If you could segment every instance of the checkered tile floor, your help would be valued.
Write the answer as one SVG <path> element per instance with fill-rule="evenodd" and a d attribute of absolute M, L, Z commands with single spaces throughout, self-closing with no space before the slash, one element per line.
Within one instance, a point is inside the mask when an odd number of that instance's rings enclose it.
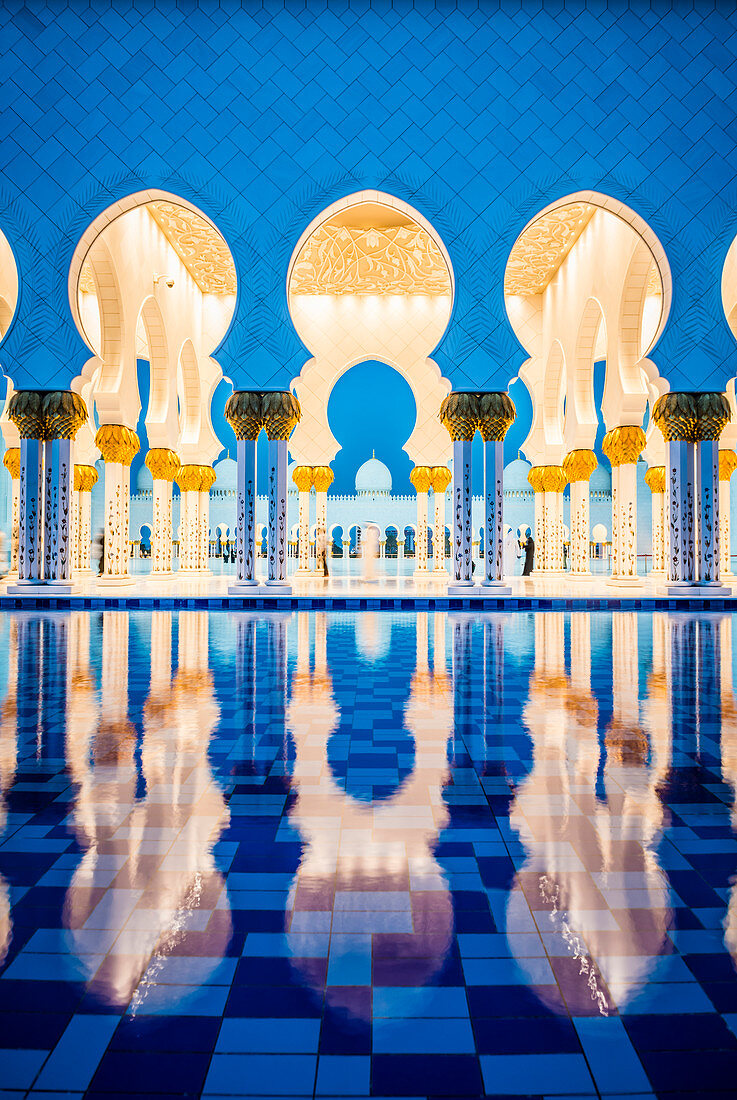
<path fill-rule="evenodd" d="M 513 614 L 140 611 L 6 613 L 0 622 L 0 1097 L 222 1096 L 351 1097 L 732 1097 L 737 1076 L 737 724 L 731 615 L 618 612 Z"/>

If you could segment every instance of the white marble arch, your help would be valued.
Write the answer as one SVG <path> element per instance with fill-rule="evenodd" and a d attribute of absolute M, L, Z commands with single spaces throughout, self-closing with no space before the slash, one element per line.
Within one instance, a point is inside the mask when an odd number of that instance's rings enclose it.
<path fill-rule="evenodd" d="M 228 329 L 236 297 L 203 292 L 157 223 L 149 217 L 145 206 L 155 200 L 170 202 L 197 214 L 204 222 L 214 225 L 195 205 L 169 192 L 154 190 L 134 193 L 111 205 L 89 225 L 74 251 L 69 274 L 69 300 L 75 323 L 93 355 L 70 385 L 85 397 L 90 413 L 97 422 L 136 426 L 140 409 L 135 359 L 148 359 L 152 373 L 146 425 L 150 446 L 173 448 L 189 463 L 210 464 L 221 448 L 213 430 L 210 417 L 211 396 L 223 372 L 211 355 Z M 80 279 L 86 261 L 91 269 L 95 293 L 79 293 Z"/>
<path fill-rule="evenodd" d="M 663 247 L 646 222 L 622 203 L 598 192 L 585 191 L 564 196 L 535 215 L 521 232 L 553 210 L 584 201 L 597 208 L 542 294 L 509 295 L 505 298 L 510 324 L 530 357 L 518 372 L 531 394 L 533 405 L 533 426 L 521 449 L 534 464 L 560 464 L 569 450 L 594 447 L 598 417 L 593 395 L 593 364 L 600 358 L 607 362 L 601 413 L 607 429 L 624 424 L 641 424 L 649 400 L 669 387 L 648 355 L 662 332 L 668 315 L 672 294 L 672 278 Z M 653 278 L 662 287 L 660 296 L 650 289 Z M 600 263 L 601 255 L 607 255 L 607 264 Z"/>
<path fill-rule="evenodd" d="M 301 404 L 302 418 L 289 440 L 292 459 L 306 465 L 330 464 L 341 447 L 329 427 L 327 411 L 330 394 L 338 379 L 354 365 L 368 361 L 380 361 L 398 371 L 410 385 L 416 404 L 416 423 L 403 448 L 415 465 L 446 464 L 451 452 L 449 436 L 438 420 L 438 409 L 452 386 L 431 357 L 449 323 L 453 299 L 453 272 L 446 248 L 431 224 L 409 205 L 391 195 L 376 190 L 353 193 L 328 207 L 304 230 L 292 254 L 287 279 L 287 297 L 292 320 L 299 335 L 312 355 L 291 385 Z M 438 247 L 448 268 L 449 294 L 434 295 L 390 293 L 358 295 L 297 295 L 290 292 L 292 269 L 306 241 L 323 224 L 355 206 L 374 205 L 378 216 L 394 213 L 424 228 Z"/>

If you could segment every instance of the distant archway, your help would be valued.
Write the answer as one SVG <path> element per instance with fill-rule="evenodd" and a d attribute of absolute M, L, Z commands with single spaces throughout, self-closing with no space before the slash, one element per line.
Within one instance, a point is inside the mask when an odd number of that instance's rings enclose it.
<path fill-rule="evenodd" d="M 348 369 L 366 360 L 387 363 L 404 376 L 412 389 L 417 409 L 416 422 L 405 448 L 413 464 L 433 465 L 445 462 L 450 452 L 448 436 L 437 418 L 438 408 L 451 386 L 431 357 L 449 322 L 453 299 L 453 275 L 447 251 L 432 226 L 409 205 L 387 194 L 361 191 L 330 206 L 305 229 L 293 252 L 287 279 L 288 305 L 295 328 L 313 356 L 292 383 L 302 407 L 302 419 L 290 439 L 290 451 L 298 462 L 315 465 L 330 463 L 340 448 L 327 420 L 327 406 L 333 386 Z"/>

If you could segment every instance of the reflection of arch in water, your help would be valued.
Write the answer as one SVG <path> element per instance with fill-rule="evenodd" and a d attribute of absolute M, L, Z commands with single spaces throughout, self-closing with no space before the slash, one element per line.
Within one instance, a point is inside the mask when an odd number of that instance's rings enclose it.
<path fill-rule="evenodd" d="M 667 936 L 671 915 L 668 881 L 657 859 L 657 846 L 664 823 L 662 805 L 657 789 L 669 766 L 671 730 L 639 723 L 639 700 L 632 690 L 638 659 L 636 614 L 613 616 L 613 717 L 606 735 L 606 757 L 597 741 L 598 705 L 591 691 L 590 617 L 586 612 L 570 615 L 571 675 L 565 676 L 564 615 L 544 612 L 536 617 L 536 660 L 522 719 L 532 739 L 533 767 L 516 792 L 509 821 L 520 837 L 527 858 L 517 874 L 507 902 L 507 928 L 513 931 L 532 908 L 558 941 L 547 951 L 570 1013 L 605 1016 L 626 1005 L 669 947 Z M 538 995 L 555 1011 L 565 1010 L 557 992 L 548 995 L 538 976 L 532 979 Z M 617 910 L 616 928 L 601 923 L 602 900 Z M 524 958 L 517 958 L 523 972 L 530 967 Z M 603 782 L 603 799 L 597 796 L 597 782 Z"/>
<path fill-rule="evenodd" d="M 103 671 L 99 704 L 94 688 L 69 694 L 67 759 L 76 790 L 73 814 L 74 829 L 85 852 L 68 889 L 63 912 L 92 993 L 105 1004 L 121 1006 L 131 1003 L 130 1013 L 168 1011 L 214 974 L 225 952 L 232 930 L 229 908 L 214 910 L 225 882 L 215 863 L 212 848 L 228 820 L 227 806 L 209 766 L 208 747 L 219 715 L 208 665 L 207 612 L 179 613 L 179 658 L 176 676 L 171 680 L 172 613 L 151 613 L 151 689 L 144 711 L 139 773 L 135 757 L 136 735 L 127 713 L 128 613 L 103 613 Z M 99 960 L 83 951 L 85 925 L 94 907 L 104 915 L 105 927 L 117 931 L 116 950 L 108 966 L 98 969 Z M 113 890 L 104 853 L 113 836 L 127 840 L 126 861 L 117 874 L 128 890 L 139 891 L 145 896 L 145 913 L 132 912 L 125 891 Z M 167 983 L 174 954 L 185 952 L 188 935 L 199 932 L 208 915 L 208 954 L 192 953 L 187 986 Z M 90 685 L 90 640 L 82 625 L 70 634 L 70 666 Z M 142 842 L 149 856 L 155 835 L 166 836 L 159 861 L 143 859 Z"/>
<path fill-rule="evenodd" d="M 364 804 L 348 796 L 333 777 L 327 756 L 328 741 L 340 723 L 326 653 L 328 616 L 321 612 L 315 615 L 314 672 L 310 668 L 309 631 L 298 629 L 298 653 L 286 721 L 296 750 L 291 785 L 298 795 L 289 815 L 292 826 L 297 827 L 305 847 L 287 907 L 287 928 L 298 926 L 294 916 L 315 907 L 314 898 L 332 897 L 332 919 L 329 925 L 331 969 L 328 973 L 327 1005 L 346 1009 L 354 1016 L 370 1015 L 370 1002 L 355 989 L 346 991 L 341 976 L 350 965 L 353 987 L 372 985 L 372 936 L 352 937 L 350 961 L 342 957 L 344 934 L 351 926 L 350 897 L 361 890 L 365 927 L 371 924 L 371 897 L 377 897 L 373 947 L 373 980 L 380 972 L 401 964 L 407 985 L 423 987 L 442 965 L 452 938 L 453 910 L 447 883 L 432 849 L 449 816 L 439 794 L 447 781 L 447 745 L 452 729 L 444 662 L 436 660 L 431 669 L 428 659 L 427 613 L 417 615 L 417 662 L 404 722 L 415 741 L 414 769 L 393 795 L 380 803 Z M 288 935 L 294 963 L 310 983 L 315 980 L 310 962 L 299 957 L 302 946 L 298 931 Z M 388 890 L 397 901 L 403 895 L 405 905 L 389 913 L 379 905 Z M 322 995 L 321 978 L 315 983 Z"/>

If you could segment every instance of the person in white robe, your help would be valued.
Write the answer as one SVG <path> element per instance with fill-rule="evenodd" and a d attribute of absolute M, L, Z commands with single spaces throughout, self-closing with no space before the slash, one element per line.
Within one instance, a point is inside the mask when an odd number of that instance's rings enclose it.
<path fill-rule="evenodd" d="M 517 572 L 516 563 L 521 556 L 521 550 L 519 541 L 514 531 L 510 530 L 505 537 L 503 554 L 504 562 L 504 576 L 514 576 Z"/>

